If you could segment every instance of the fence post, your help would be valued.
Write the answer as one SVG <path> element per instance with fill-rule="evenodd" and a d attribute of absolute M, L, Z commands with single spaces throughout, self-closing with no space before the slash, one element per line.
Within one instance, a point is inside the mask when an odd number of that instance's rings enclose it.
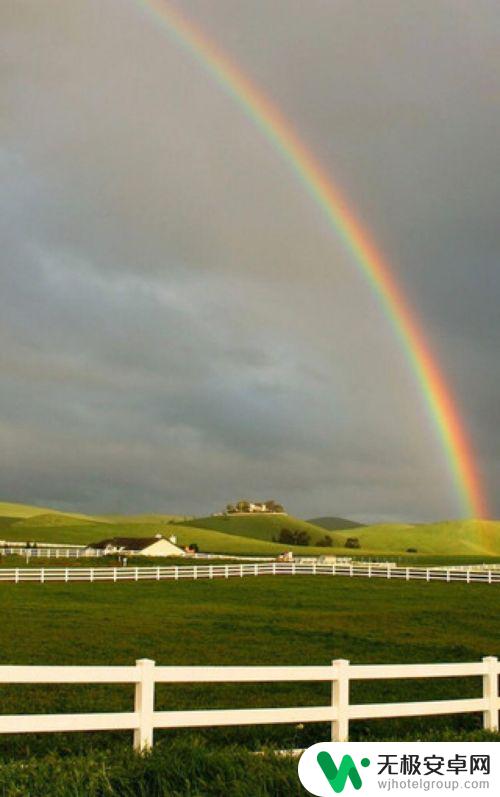
<path fill-rule="evenodd" d="M 488 707 L 483 713 L 483 726 L 485 730 L 494 731 L 499 731 L 499 724 L 498 720 L 499 716 L 498 700 L 499 696 L 498 689 L 498 657 L 483 657 L 482 661 L 487 665 L 487 673 L 483 675 L 483 697 L 487 703 Z"/>
<path fill-rule="evenodd" d="M 339 659 L 332 661 L 332 665 L 336 670 L 332 684 L 332 705 L 337 711 L 337 719 L 332 722 L 331 727 L 331 731 L 332 741 L 343 742 L 348 741 L 349 729 L 349 660 Z"/>
<path fill-rule="evenodd" d="M 139 752 L 144 751 L 152 747 L 153 741 L 153 724 L 154 702 L 155 684 L 154 675 L 155 661 L 147 659 L 136 660 L 136 666 L 138 670 L 138 678 L 135 688 L 135 712 L 138 713 L 138 723 L 137 727 L 134 731 L 134 740 L 133 738 L 134 749 Z"/>

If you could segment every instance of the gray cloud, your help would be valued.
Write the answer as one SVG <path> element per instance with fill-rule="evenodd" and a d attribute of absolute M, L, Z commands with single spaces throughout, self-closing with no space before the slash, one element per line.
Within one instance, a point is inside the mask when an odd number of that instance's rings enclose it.
<path fill-rule="evenodd" d="M 455 516 L 459 509 L 441 449 L 401 347 L 352 259 L 288 167 L 236 105 L 140 6 L 131 2 L 25 2 L 8 1 L 1 8 L 5 113 L 2 122 L 0 210 L 2 230 L 1 313 L 0 491 L 7 499 L 52 503 L 85 511 L 211 511 L 237 495 L 276 496 L 298 515 L 337 513 L 361 518 L 420 519 Z M 466 2 L 371 3 L 211 2 L 185 1 L 181 8 L 221 44 L 277 101 L 343 188 L 387 254 L 421 320 L 461 408 L 492 500 L 498 480 L 498 287 L 498 109 L 492 99 L 498 75 L 494 43 L 500 24 L 497 3 L 482 0 L 471 9 Z"/>

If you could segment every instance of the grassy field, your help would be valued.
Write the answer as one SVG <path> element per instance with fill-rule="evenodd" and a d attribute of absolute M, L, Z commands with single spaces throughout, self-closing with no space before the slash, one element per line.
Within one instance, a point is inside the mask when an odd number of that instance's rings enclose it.
<path fill-rule="evenodd" d="M 500 521 L 444 521 L 439 523 L 415 525 L 401 524 L 381 524 L 340 531 L 329 531 L 289 515 L 263 515 L 213 516 L 185 520 L 183 515 L 98 516 L 94 517 L 57 512 L 44 508 L 0 503 L 0 538 L 12 541 L 28 541 L 86 544 L 108 537 L 119 536 L 153 536 L 157 533 L 177 535 L 179 544 L 185 545 L 195 541 L 204 552 L 273 556 L 290 547 L 295 553 L 305 555 L 332 554 L 395 559 L 403 557 L 407 561 L 425 562 L 442 557 L 441 562 L 459 558 L 464 562 L 500 560 Z M 293 531 L 303 531 L 310 535 L 311 546 L 294 546 L 273 542 L 284 528 Z M 323 548 L 315 545 L 327 532 L 332 539 L 332 548 Z M 353 536 L 359 540 L 360 548 L 352 550 L 345 548 L 346 539 Z M 415 549 L 411 556 L 407 549 Z"/>
<path fill-rule="evenodd" d="M 354 663 L 396 663 L 479 660 L 484 655 L 500 655 L 500 641 L 497 634 L 498 588 L 485 585 L 378 582 L 337 578 L 265 578 L 230 581 L 106 584 L 0 584 L 0 601 L 5 619 L 0 626 L 0 664 L 131 664 L 138 658 L 149 657 L 161 664 L 327 664 L 334 658 L 348 658 Z M 299 726 L 264 726 L 184 731 L 159 731 L 153 755 L 139 758 L 131 754 L 131 734 L 124 732 L 101 734 L 47 734 L 0 737 L 0 794 L 4 797 L 91 797 L 139 795 L 216 797 L 225 793 L 248 797 L 270 797 L 305 794 L 297 782 L 295 761 L 270 755 L 254 756 L 252 750 L 302 748 L 329 736 L 326 724 Z M 262 684 L 156 687 L 158 709 L 216 708 L 328 704 L 331 696 L 328 684 Z M 85 712 L 130 710 L 133 699 L 131 686 L 37 686 L 0 687 L 1 713 Z M 454 717 L 360 721 L 351 723 L 352 740 L 398 739 L 499 739 L 482 733 L 480 715 Z M 378 702 L 472 697 L 481 693 L 480 678 L 425 681 L 354 682 L 352 686 L 352 702 Z"/>
<path fill-rule="evenodd" d="M 306 522 L 287 516 L 237 516 L 198 518 L 185 524 L 241 536 L 248 536 L 256 539 L 271 540 L 283 527 L 305 531 L 310 534 L 312 544 L 328 533 L 333 542 L 332 549 L 345 554 L 345 542 L 348 537 L 356 537 L 360 543 L 359 553 L 367 555 L 404 555 L 409 548 L 415 548 L 418 554 L 424 555 L 459 556 L 500 556 L 500 522 L 471 520 L 461 521 L 444 521 L 439 523 L 415 525 L 395 524 L 381 524 L 340 531 L 325 531 Z"/>
<path fill-rule="evenodd" d="M 266 578 L 253 580 L 177 583 L 84 584 L 0 585 L 0 600 L 7 622 L 1 626 L 0 664 L 127 664 L 144 656 L 165 664 L 323 664 L 341 656 L 357 663 L 418 662 L 477 660 L 483 655 L 500 655 L 500 642 L 497 635 L 498 590 L 487 585 L 399 583 L 327 578 Z M 328 685 L 319 684 L 247 685 L 159 688 L 158 707 L 273 705 L 314 705 L 328 699 Z M 22 687 L 0 689 L 2 712 L 112 710 L 130 707 L 131 695 L 129 687 Z M 455 681 L 360 683 L 352 685 L 354 702 L 460 696 L 476 694 L 480 683 Z M 234 742 L 259 750 L 264 745 L 304 746 L 327 731 L 310 725 L 302 730 L 287 727 L 211 730 L 201 734 L 216 744 Z M 417 737 L 433 727 L 469 730 L 479 729 L 479 717 L 441 719 L 353 722 L 353 738 L 378 738 L 397 735 Z M 55 736 L 27 740 L 25 736 L 0 742 L 3 753 L 91 744 L 89 737 L 77 735 L 59 742 Z M 111 744 L 113 735 L 106 735 L 105 744 Z"/>
<path fill-rule="evenodd" d="M 498 632 L 498 590 L 495 586 L 456 584 L 352 580 L 343 578 L 263 578 L 224 581 L 67 584 L 0 584 L 0 664 L 128 664 L 147 656 L 162 664 L 324 664 L 341 657 L 356 663 L 475 661 L 486 655 L 500 655 Z M 0 796 L 8 797 L 126 797 L 136 795 L 170 797 L 218 797 L 221 793 L 244 797 L 280 797 L 305 794 L 296 777 L 296 761 L 270 754 L 254 756 L 256 750 L 301 748 L 328 736 L 328 726 L 309 724 L 304 727 L 290 725 L 159 732 L 153 754 L 141 757 L 131 755 L 130 733 L 25 735 L 0 738 Z M 0 503 L 0 538 L 83 544 L 114 536 L 176 535 L 181 545 L 196 542 L 203 552 L 274 555 L 289 546 L 272 542 L 282 528 L 307 531 L 316 542 L 326 531 L 289 516 L 186 519 L 180 515 L 96 516 L 71 515 L 43 508 Z M 389 558 L 405 564 L 468 564 L 500 560 L 500 523 L 459 521 L 419 526 L 389 524 L 331 532 L 336 548 L 298 547 L 297 554 L 354 553 L 359 557 Z M 320 705 L 331 700 L 328 684 L 263 684 L 157 687 L 158 709 L 214 708 L 256 706 Z M 2 713 L 74 712 L 130 710 L 133 698 L 130 686 L 0 686 Z M 352 722 L 352 740 L 397 739 L 499 739 L 482 733 L 480 715 Z M 378 702 L 472 697 L 481 693 L 480 678 L 352 683 L 353 702 Z M 76 561 L 32 560 L 30 566 L 76 565 Z M 358 536 L 362 548 L 351 552 L 344 548 L 346 536 Z M 4 557 L 0 566 L 26 566 L 18 557 Z M 77 562 L 86 566 L 113 565 L 112 559 Z M 128 564 L 154 564 L 137 558 Z"/>
<path fill-rule="evenodd" d="M 291 531 L 303 531 L 311 536 L 311 544 L 324 537 L 325 531 L 318 527 L 289 515 L 274 514 L 237 515 L 211 516 L 203 518 L 196 518 L 182 525 L 206 529 L 231 535 L 244 536 L 265 541 L 271 541 L 279 536 L 280 531 L 285 528 Z"/>
<path fill-rule="evenodd" d="M 324 517 L 317 517 L 306 520 L 308 523 L 318 526 L 327 531 L 347 530 L 357 528 L 362 528 L 365 524 L 339 517 L 331 516 Z"/>
<path fill-rule="evenodd" d="M 0 535 L 11 541 L 28 541 L 79 544 L 87 544 L 113 536 L 134 537 L 151 537 L 158 533 L 168 536 L 175 533 L 179 545 L 187 545 L 195 541 L 202 552 L 223 553 L 238 555 L 252 555 L 275 556 L 289 546 L 248 537 L 221 533 L 193 526 L 157 523 L 117 524 L 68 524 L 48 526 L 39 526 L 35 518 L 33 521 L 0 526 Z M 291 546 L 295 550 L 304 554 L 325 553 L 325 549 Z"/>

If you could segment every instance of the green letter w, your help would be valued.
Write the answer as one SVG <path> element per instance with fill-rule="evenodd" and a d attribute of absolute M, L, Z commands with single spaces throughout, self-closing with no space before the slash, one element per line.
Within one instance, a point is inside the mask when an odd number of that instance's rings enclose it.
<path fill-rule="evenodd" d="M 350 779 L 353 786 L 357 791 L 362 787 L 362 780 L 350 755 L 344 755 L 338 769 L 329 753 L 325 751 L 320 751 L 317 756 L 317 761 L 334 792 L 338 793 L 342 792 L 348 779 Z"/>

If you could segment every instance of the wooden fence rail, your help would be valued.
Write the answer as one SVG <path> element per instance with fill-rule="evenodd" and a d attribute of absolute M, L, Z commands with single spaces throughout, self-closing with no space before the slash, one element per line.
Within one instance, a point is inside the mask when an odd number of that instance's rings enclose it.
<path fill-rule="evenodd" d="M 119 684 L 135 684 L 135 703 L 133 711 L 120 713 L 21 715 L 0 716 L 0 733 L 23 733 L 121 730 L 132 730 L 134 749 L 143 750 L 152 746 L 154 729 L 310 722 L 330 722 L 332 741 L 348 741 L 350 720 L 456 714 L 482 712 L 484 729 L 498 732 L 500 703 L 498 684 L 500 665 L 496 657 L 485 657 L 480 662 L 465 663 L 390 665 L 352 665 L 346 660 L 333 660 L 330 666 L 214 666 L 156 666 L 154 661 L 146 659 L 137 660 L 134 666 L 0 666 L 0 684 Z M 155 711 L 155 684 L 160 683 L 214 683 L 291 682 L 331 682 L 332 696 L 329 705 L 300 707 L 214 710 Z M 352 704 L 349 698 L 349 685 L 352 680 L 468 677 L 482 676 L 482 696 L 475 698 L 398 703 Z"/>
<path fill-rule="evenodd" d="M 109 567 L 0 568 L 0 582 L 36 582 L 40 583 L 57 582 L 76 582 L 162 580 L 176 580 L 187 579 L 191 580 L 273 575 L 311 575 L 379 578 L 410 581 L 410 580 L 496 584 L 500 582 L 500 570 L 448 568 L 400 567 L 391 565 L 365 564 L 332 564 L 281 562 L 258 562 L 253 564 L 228 564 L 224 565 Z"/>

